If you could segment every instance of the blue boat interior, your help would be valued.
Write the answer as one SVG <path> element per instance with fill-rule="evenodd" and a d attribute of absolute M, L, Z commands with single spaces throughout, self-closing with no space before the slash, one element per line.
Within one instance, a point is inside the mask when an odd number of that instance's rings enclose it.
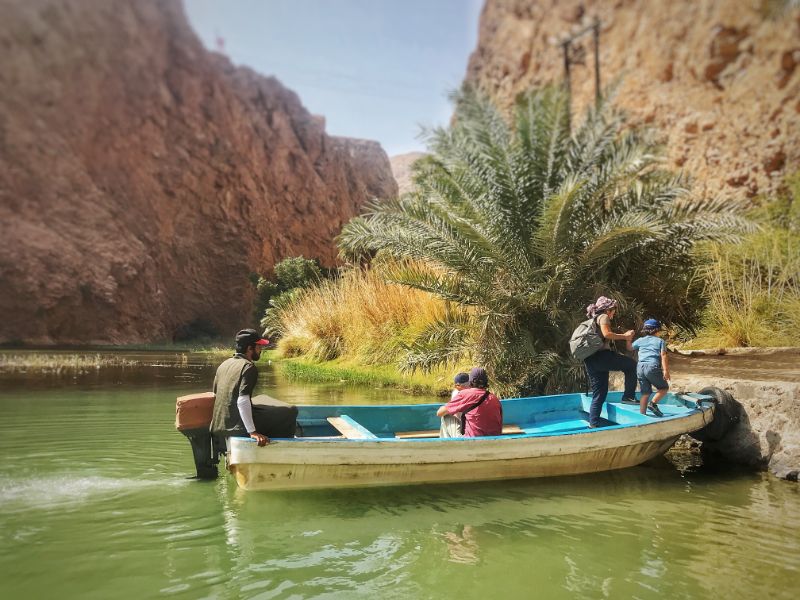
<path fill-rule="evenodd" d="M 298 422 L 303 433 L 294 439 L 306 438 L 417 441 L 421 439 L 439 439 L 440 418 L 435 415 L 440 404 L 419 404 L 415 405 L 360 406 L 305 405 L 299 407 Z M 577 393 L 502 400 L 504 427 L 508 426 L 507 435 L 562 435 L 603 430 L 589 428 L 589 410 L 591 395 Z M 620 427 L 644 425 L 660 420 L 684 416 L 697 409 L 697 400 L 710 402 L 710 398 L 696 394 L 668 394 L 658 403 L 664 417 L 655 417 L 652 413 L 640 414 L 639 405 L 621 404 L 622 392 L 610 392 L 601 414 L 604 427 Z"/>

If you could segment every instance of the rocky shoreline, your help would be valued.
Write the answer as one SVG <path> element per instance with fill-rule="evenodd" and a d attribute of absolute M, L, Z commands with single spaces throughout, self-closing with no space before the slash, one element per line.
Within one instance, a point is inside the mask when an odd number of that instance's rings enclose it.
<path fill-rule="evenodd" d="M 730 393 L 735 401 L 734 405 L 738 413 L 738 419 L 722 440 L 702 442 L 702 451 L 717 454 L 728 461 L 761 469 L 767 468 L 775 477 L 796 482 L 800 473 L 800 365 L 800 348 L 743 348 L 693 351 L 689 356 L 676 356 L 673 362 L 671 388 L 677 392 L 698 392 L 704 388 L 715 387 Z M 691 440 L 686 439 L 684 444 L 691 448 Z M 619 386 L 622 380 L 617 378 L 614 383 Z"/>
<path fill-rule="evenodd" d="M 693 391 L 711 386 L 717 387 L 730 393 L 741 408 L 739 420 L 722 440 L 704 443 L 704 448 L 718 454 L 731 461 L 759 468 L 767 468 L 774 476 L 797 482 L 800 468 L 800 384 L 793 382 L 770 382 L 714 378 L 706 376 L 685 375 L 673 379 L 674 390 Z"/>

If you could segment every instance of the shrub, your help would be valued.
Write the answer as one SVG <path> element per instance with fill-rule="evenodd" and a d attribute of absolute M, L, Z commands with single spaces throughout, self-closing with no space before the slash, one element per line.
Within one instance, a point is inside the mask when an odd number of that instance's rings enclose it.
<path fill-rule="evenodd" d="M 274 266 L 272 280 L 256 274 L 251 274 L 251 280 L 256 288 L 256 296 L 254 312 L 255 319 L 263 327 L 267 326 L 265 322 L 272 303 L 282 295 L 296 289 L 301 289 L 317 283 L 324 277 L 317 261 L 300 257 L 285 258 Z M 270 331 L 268 335 L 276 335 Z"/>

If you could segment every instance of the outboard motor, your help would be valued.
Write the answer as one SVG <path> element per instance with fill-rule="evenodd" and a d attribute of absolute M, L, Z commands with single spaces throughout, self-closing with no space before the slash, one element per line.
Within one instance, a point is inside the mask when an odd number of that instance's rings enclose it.
<path fill-rule="evenodd" d="M 191 445 L 198 479 L 216 479 L 218 475 L 217 467 L 212 448 L 212 440 L 209 428 L 212 418 L 215 396 L 213 392 L 206 392 L 178 397 L 176 401 L 176 417 L 175 426 L 181 433 L 187 437 Z"/>

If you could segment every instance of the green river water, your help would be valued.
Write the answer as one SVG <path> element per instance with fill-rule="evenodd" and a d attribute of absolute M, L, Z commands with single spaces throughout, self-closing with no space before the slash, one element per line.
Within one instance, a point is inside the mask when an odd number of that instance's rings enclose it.
<path fill-rule="evenodd" d="M 588 476 L 467 485 L 280 493 L 242 492 L 227 475 L 210 484 L 185 479 L 194 472 L 189 442 L 173 428 L 175 396 L 210 389 L 214 366 L 197 354 L 174 366 L 175 354 L 132 354 L 146 365 L 73 375 L 0 374 L 0 598 L 405 598 L 796 598 L 800 565 L 800 487 L 763 474 L 701 464 L 696 457 L 679 457 L 628 470 Z M 274 366 L 263 363 L 258 391 L 294 403 L 371 403 L 436 401 L 430 398 L 410 398 L 395 391 L 287 383 Z"/>

